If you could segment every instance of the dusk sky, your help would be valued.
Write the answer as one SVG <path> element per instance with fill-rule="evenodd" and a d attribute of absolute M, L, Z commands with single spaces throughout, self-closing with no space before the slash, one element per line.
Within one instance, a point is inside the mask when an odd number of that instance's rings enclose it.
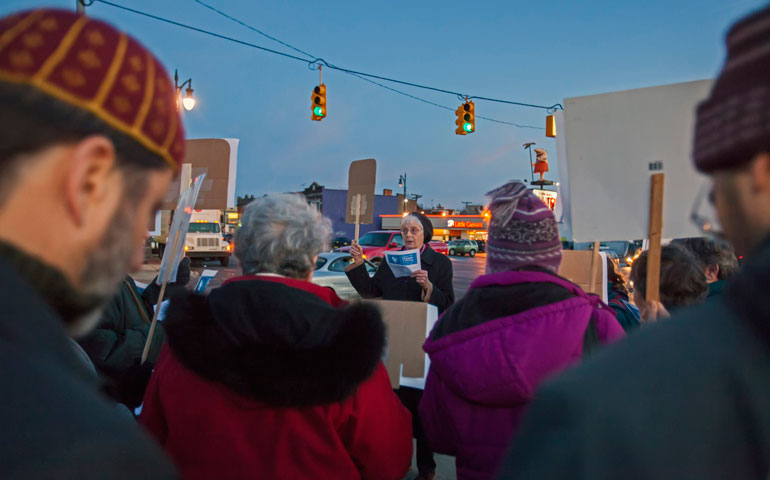
<path fill-rule="evenodd" d="M 767 3 L 759 0 L 691 0 L 605 1 L 385 2 L 264 2 L 253 0 L 202 0 L 260 30 L 337 66 L 463 93 L 543 105 L 563 103 L 563 98 L 715 77 L 724 57 L 724 34 L 732 21 Z M 328 116 L 321 122 L 310 121 L 310 95 L 319 78 L 306 64 L 169 25 L 96 2 L 86 12 L 109 22 L 141 39 L 171 71 L 178 68 L 181 79 L 191 78 L 198 104 L 193 111 L 184 113 L 188 138 L 229 137 L 240 138 L 237 195 L 301 190 L 314 181 L 331 188 L 346 188 L 348 164 L 355 159 L 377 158 L 377 191 L 388 188 L 398 191 L 398 176 L 406 172 L 408 193 L 423 194 L 422 203 L 459 208 L 462 201 L 483 202 L 484 193 L 507 180 L 530 178 L 529 158 L 521 145 L 531 140 L 548 149 L 552 176 L 556 177 L 555 141 L 544 137 L 545 110 L 476 101 L 476 114 L 538 128 L 519 128 L 478 119 L 476 134 L 455 136 L 454 112 L 408 98 L 338 71 L 323 70 L 328 93 Z M 119 4 L 291 54 L 297 53 L 223 17 L 192 0 L 112 0 Z M 46 5 L 74 9 L 75 1 L 2 0 L 0 14 Z M 452 95 L 387 84 L 454 110 L 461 102 Z"/>

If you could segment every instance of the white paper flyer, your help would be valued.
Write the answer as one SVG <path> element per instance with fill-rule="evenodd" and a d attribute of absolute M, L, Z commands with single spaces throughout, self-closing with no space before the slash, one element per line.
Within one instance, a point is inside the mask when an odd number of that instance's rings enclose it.
<path fill-rule="evenodd" d="M 408 250 L 388 252 L 385 253 L 386 260 L 395 277 L 402 277 L 409 276 L 413 273 L 421 269 L 420 253 L 418 249 L 411 249 L 413 250 Z"/>

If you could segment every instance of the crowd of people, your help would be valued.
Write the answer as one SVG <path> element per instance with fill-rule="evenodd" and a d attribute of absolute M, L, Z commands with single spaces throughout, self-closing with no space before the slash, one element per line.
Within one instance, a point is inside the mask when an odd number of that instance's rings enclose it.
<path fill-rule="evenodd" d="M 394 390 L 382 360 L 387 353 L 387 331 L 376 303 L 342 301 L 333 290 L 310 283 L 317 256 L 331 241 L 331 224 L 297 194 L 268 195 L 247 205 L 234 245 L 243 273 L 203 296 L 189 292 L 189 262 L 182 263 L 165 321 L 154 336 L 147 362 L 141 359 L 160 286 L 154 281 L 142 293 L 128 274 L 143 263 L 146 227 L 182 164 L 185 138 L 170 78 L 158 60 L 134 38 L 99 20 L 58 9 L 25 11 L 0 19 L 0 293 L 0 478 L 147 478 L 403 479 L 410 469 L 415 441 L 418 479 L 437 479 L 435 452 L 454 456 L 458 479 L 767 478 L 770 466 L 770 240 L 770 6 L 738 22 L 727 35 L 728 57 L 708 99 L 697 108 L 694 165 L 713 180 L 713 201 L 727 240 L 700 238 L 672 242 L 661 249 L 660 302 L 647 302 L 647 254 L 634 261 L 628 284 L 614 262 L 608 261 L 608 303 L 558 275 L 563 250 L 554 213 L 522 183 L 513 180 L 487 193 L 490 218 L 485 271 L 456 302 L 451 261 L 429 247 L 434 230 L 428 217 L 414 212 L 400 222 L 405 248 L 419 250 L 421 268 L 409 276 L 396 276 L 385 261 L 370 278 L 359 245 L 353 244 L 346 274 L 361 297 L 427 303 L 441 314 L 422 347 L 431 360 L 424 389 L 404 386 Z"/>

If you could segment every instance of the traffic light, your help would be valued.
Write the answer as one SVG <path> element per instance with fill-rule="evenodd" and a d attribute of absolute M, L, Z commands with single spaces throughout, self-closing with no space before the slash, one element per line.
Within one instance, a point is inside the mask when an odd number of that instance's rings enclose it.
<path fill-rule="evenodd" d="M 556 132 L 555 117 L 554 115 L 547 115 L 546 120 L 546 137 L 555 137 L 557 136 Z"/>
<path fill-rule="evenodd" d="M 315 121 L 320 121 L 327 116 L 326 105 L 326 89 L 325 84 L 322 83 L 315 87 L 312 95 L 311 96 L 312 101 L 311 110 L 311 119 Z"/>
<path fill-rule="evenodd" d="M 475 132 L 475 107 L 473 101 L 467 101 L 456 110 L 457 119 L 456 122 L 457 128 L 455 133 L 459 135 L 464 135 Z"/>
<path fill-rule="evenodd" d="M 459 106 L 455 112 L 457 117 L 455 124 L 456 123 L 457 128 L 455 132 L 458 135 L 467 135 L 463 128 L 463 124 L 464 122 L 463 118 L 464 112 L 464 105 Z"/>

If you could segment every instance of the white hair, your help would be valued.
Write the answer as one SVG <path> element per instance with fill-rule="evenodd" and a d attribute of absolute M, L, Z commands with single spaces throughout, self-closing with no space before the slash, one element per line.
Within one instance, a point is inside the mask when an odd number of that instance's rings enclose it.
<path fill-rule="evenodd" d="M 331 222 L 306 202 L 304 196 L 297 194 L 275 194 L 256 199 L 246 206 L 242 218 L 242 227 L 238 230 L 235 240 L 235 253 L 241 264 L 244 274 L 272 273 L 294 278 L 306 278 L 314 268 L 314 260 L 318 253 L 326 249 L 329 243 L 332 231 Z"/>
<path fill-rule="evenodd" d="M 403 230 L 403 228 L 413 224 L 417 226 L 422 230 L 424 230 L 423 225 L 419 218 L 414 215 L 408 215 L 403 217 L 399 227 Z"/>

